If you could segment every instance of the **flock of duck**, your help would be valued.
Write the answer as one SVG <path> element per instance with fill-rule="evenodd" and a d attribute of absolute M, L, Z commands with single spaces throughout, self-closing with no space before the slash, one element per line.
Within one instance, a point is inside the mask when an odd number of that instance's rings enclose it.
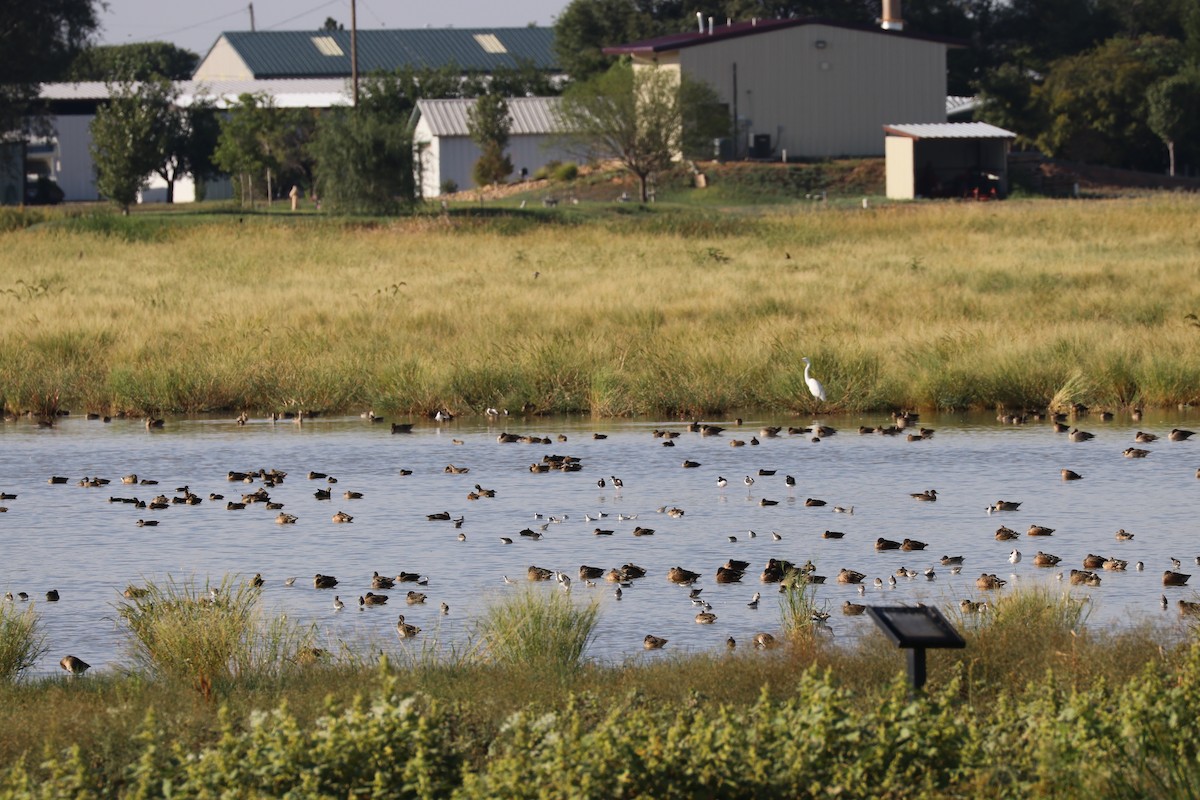
<path fill-rule="evenodd" d="M 864 596 L 869 586 L 884 592 L 904 581 L 937 580 L 939 567 L 959 576 L 970 557 L 944 554 L 922 570 L 902 566 L 891 574 L 870 579 L 867 572 L 841 566 L 828 576 L 820 574 L 814 562 L 769 557 L 760 570 L 747 560 L 731 558 L 708 572 L 675 565 L 662 570 L 627 562 L 619 566 L 583 563 L 576 569 L 529 564 L 524 582 L 551 582 L 565 592 L 609 586 L 613 600 L 620 601 L 627 591 L 659 573 L 671 584 L 687 587 L 696 625 L 715 625 L 720 611 L 704 593 L 707 574 L 715 585 L 736 584 L 755 578 L 762 585 L 777 585 L 781 591 L 801 580 L 813 585 L 832 583 L 854 587 Z M 257 506 L 278 512 L 275 523 L 294 526 L 305 512 L 291 513 L 272 493 L 288 479 L 288 473 L 278 469 L 229 470 L 223 477 L 227 486 L 244 485 L 246 490 L 194 492 L 188 484 L 143 500 L 142 489 L 159 485 L 157 480 L 131 473 L 117 479 L 130 493 L 110 493 L 106 501 L 136 508 L 138 527 L 155 527 L 160 520 L 150 515 L 172 507 L 215 504 L 233 513 Z M 424 607 L 432 589 L 452 583 L 451 574 L 432 578 L 412 571 L 391 575 L 375 573 L 346 580 L 318 572 L 312 579 L 313 590 L 336 592 L 339 586 L 371 586 L 348 602 L 362 610 L 384 607 L 397 598 L 412 610 Z M 652 437 L 661 447 L 675 447 L 681 436 L 720 437 L 732 448 L 753 447 L 787 436 L 817 442 L 839 434 L 835 427 L 819 424 L 788 428 L 764 426 L 751 435 L 738 420 L 727 427 L 696 421 L 676 429 L 652 430 Z M 1117 572 L 1128 569 L 1128 560 L 1088 553 L 1077 568 L 1066 568 L 1065 558 L 1039 549 L 1029 560 L 1034 566 L 1060 570 L 1055 577 L 1071 585 L 1100 586 L 1104 571 Z M 919 426 L 916 413 L 895 413 L 889 425 L 857 428 L 860 435 L 903 436 L 910 442 L 933 439 L 935 430 Z M 570 514 L 535 513 L 531 524 L 512 534 L 494 534 L 500 546 L 544 538 L 551 527 L 571 520 Z M 304 477 L 321 484 L 313 493 L 314 502 L 340 500 L 351 504 L 365 499 L 363 491 L 335 491 L 336 476 L 311 469 Z M 584 458 L 547 453 L 527 466 L 530 473 L 585 471 Z M 584 523 L 595 537 L 613 536 L 617 530 L 608 523 L 638 520 L 638 513 L 583 513 Z M 912 537 L 892 538 L 878 536 L 873 543 L 874 551 L 925 552 L 930 544 Z M 494 437 L 497 444 L 553 445 L 568 442 L 563 433 L 553 438 L 502 431 Z M 423 514 L 427 522 L 449 522 L 457 532 L 457 541 L 466 542 L 471 526 L 464 530 L 466 514 L 438 511 Z M 1067 423 L 1067 415 L 1050 416 L 1051 428 L 1074 442 L 1088 442 L 1094 435 Z M 53 474 L 47 483 L 97 489 L 114 482 L 98 475 L 75 479 Z M 1193 432 L 1174 428 L 1164 435 L 1137 431 L 1134 444 L 1153 444 L 1161 438 L 1178 443 L 1192 438 Z M 1184 587 L 1190 578 L 1176 558 L 1162 574 L 1163 587 Z M 973 583 L 984 594 L 1000 589 L 1009 582 L 985 570 Z M 758 481 L 778 479 L 775 469 L 760 468 L 744 475 L 740 481 L 749 493 Z M 1019 510 L 1023 501 L 1000 498 L 986 507 L 986 514 L 1001 516 Z M 423 629 L 400 614 L 394 626 L 399 639 L 414 639 Z M 916 503 L 945 503 L 936 488 L 914 488 L 909 497 Z M 469 503 L 497 497 L 497 490 L 477 483 L 464 494 Z M 595 479 L 596 488 L 621 493 L 625 481 L 612 473 Z M 74 655 L 64 656 L 59 665 L 70 674 L 82 674 L 90 665 Z M 1023 536 L 1043 542 L 1053 541 L 1053 529 L 1032 523 Z M 645 633 L 643 648 L 656 651 L 669 643 L 662 630 Z M 965 598 L 959 603 L 964 614 L 987 611 L 988 601 Z M 775 635 L 760 630 L 750 637 L 755 648 L 775 647 Z M 1018 542 L 1023 534 L 1002 524 L 994 531 L 996 540 Z M 868 605 L 846 599 L 839 610 L 847 616 L 863 615 Z M 339 508 L 328 517 L 333 524 L 351 525 L 356 517 Z M 667 518 L 682 519 L 686 511 L 669 503 L 655 510 Z M 1182 614 L 1200 615 L 1200 604 L 1180 599 L 1177 604 Z M 458 476 L 469 474 L 472 468 L 450 462 L 441 472 Z M 639 523 L 629 531 L 633 537 L 655 536 L 655 528 Z M 797 503 L 808 509 L 828 506 L 824 499 L 809 497 Z M 731 481 L 723 475 L 710 476 L 718 492 L 726 492 Z M 1029 416 L 1001 415 L 1000 423 L 1020 424 L 1032 421 Z M 391 424 L 391 434 L 413 434 L 413 423 Z M 1147 458 L 1149 449 L 1130 447 L 1122 454 L 1129 458 Z M 831 614 L 824 609 L 813 612 L 813 623 L 827 626 Z M 797 485 L 794 475 L 784 475 L 782 490 L 791 494 Z M 834 541 L 846 537 L 843 531 L 825 530 L 819 538 Z M 693 471 L 703 467 L 699 460 L 684 458 L 680 468 Z M 759 537 L 753 529 L 727 539 L 731 543 Z M 29 600 L 27 592 L 6 593 L 7 603 Z M 1081 480 L 1083 476 L 1065 467 L 1060 474 L 1064 481 Z M 346 606 L 341 594 L 333 594 L 332 608 L 340 613 Z M 1121 543 L 1133 540 L 1135 535 L 1120 528 L 1114 538 Z M 440 615 L 450 614 L 449 595 L 437 603 Z M 832 506 L 827 510 L 853 516 L 854 506 Z M 440 426 L 454 418 L 441 410 L 432 422 Z M 1018 564 L 1026 556 L 1014 546 L 1008 562 Z M 761 592 L 755 591 L 745 606 L 758 609 Z M 132 584 L 125 589 L 125 597 L 137 598 L 141 590 Z M 780 502 L 763 496 L 756 503 L 765 509 Z M 19 501 L 16 492 L 1 492 L 0 501 Z M 507 586 L 523 582 L 504 574 L 496 576 Z M 785 535 L 772 529 L 769 541 L 783 543 Z M 44 593 L 48 603 L 60 599 L 57 589 Z M 148 420 L 147 430 L 161 430 L 162 421 Z M 370 411 L 362 416 L 373 423 L 384 420 Z M 724 642 L 729 649 L 738 646 L 732 634 Z M 250 580 L 257 586 L 266 583 L 261 573 Z M 297 578 L 287 576 L 282 583 L 293 587 Z M 1136 561 L 1133 570 L 1145 570 L 1144 562 Z M 598 433 L 591 437 L 598 442 L 607 437 Z M 1076 419 L 1087 413 L 1076 408 Z M 236 421 L 247 425 L 245 414 Z"/>

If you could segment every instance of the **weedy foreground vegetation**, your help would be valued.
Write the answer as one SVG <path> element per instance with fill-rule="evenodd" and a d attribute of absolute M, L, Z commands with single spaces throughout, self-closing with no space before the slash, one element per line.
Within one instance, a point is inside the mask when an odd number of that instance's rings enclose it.
<path fill-rule="evenodd" d="M 342 220 L 310 215 L 219 213 L 53 213 L 33 220 L 10 213 L 0 225 L 0 392 L 7 412 L 49 416 L 61 408 L 113 413 L 271 412 L 292 410 L 481 413 L 486 407 L 614 416 L 642 414 L 704 416 L 746 408 L 804 413 L 915 408 L 1031 408 L 1080 402 L 1108 408 L 1200 402 L 1200 265 L 1197 197 L 1160 195 L 1083 201 L 862 205 L 828 203 L 724 208 L 683 204 L 460 208 L 398 219 Z M 802 356 L 810 357 L 830 396 L 821 406 L 804 390 Z"/>
<path fill-rule="evenodd" d="M 853 644 L 831 642 L 817 625 L 794 625 L 772 650 L 755 650 L 746 643 L 723 655 L 684 654 L 604 666 L 579 656 L 596 618 L 558 592 L 522 594 L 493 609 L 480 620 L 479 646 L 450 660 L 409 640 L 382 645 L 379 663 L 363 664 L 306 646 L 258 671 L 216 670 L 208 659 L 215 631 L 240 630 L 225 658 L 231 666 L 274 647 L 287 621 L 258 618 L 252 590 L 223 583 L 215 595 L 187 583 L 167 583 L 119 606 L 137 656 L 129 672 L 0 683 L 0 798 L 183 797 L 732 797 L 1028 797 L 1032 796 L 1195 797 L 1200 791 L 1200 735 L 1193 712 L 1200 699 L 1200 642 L 1160 628 L 1099 633 L 1085 627 L 1086 602 L 1039 588 L 1002 597 L 991 611 L 955 618 L 969 642 L 965 650 L 931 652 L 928 692 L 912 698 L 903 675 L 903 656 L 877 635 Z M 168 655 L 145 649 L 145 625 L 177 619 L 184 605 L 195 613 Z M 795 598 L 780 605 L 786 629 Z M 4 637 L 37 635 L 1 627 Z"/>

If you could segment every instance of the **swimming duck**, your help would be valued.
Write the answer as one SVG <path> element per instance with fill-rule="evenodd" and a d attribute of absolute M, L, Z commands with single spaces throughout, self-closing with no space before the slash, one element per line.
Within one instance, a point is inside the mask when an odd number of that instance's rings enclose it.
<path fill-rule="evenodd" d="M 920 501 L 925 501 L 932 502 L 937 500 L 937 491 L 934 489 L 930 489 L 923 492 L 915 493 L 910 493 L 910 497 L 911 497 Z"/>
<path fill-rule="evenodd" d="M 636 537 L 649 536 L 654 534 L 656 530 L 640 526 L 636 526 L 632 532 L 632 535 Z"/>
<path fill-rule="evenodd" d="M 1079 480 L 1083 477 L 1078 473 L 1072 470 L 1063 468 L 1061 471 L 1061 477 L 1063 481 L 1072 480 Z"/>
<path fill-rule="evenodd" d="M 700 462 L 685 459 L 682 463 L 682 467 L 686 469 L 691 468 L 697 468 L 701 466 Z"/>
<path fill-rule="evenodd" d="M 531 581 L 543 581 L 548 580 L 553 577 L 554 571 L 549 569 L 543 568 L 534 565 L 530 565 L 527 570 L 527 579 Z"/>
<path fill-rule="evenodd" d="M 843 614 L 849 616 L 857 616 L 865 613 L 866 605 L 853 603 L 847 599 L 843 605 L 842 610 Z"/>
<path fill-rule="evenodd" d="M 425 515 L 428 521 L 448 521 L 452 518 L 449 512 L 438 512 L 440 513 L 429 514 Z"/>
<path fill-rule="evenodd" d="M 839 584 L 859 584 L 867 577 L 863 573 L 843 568 L 841 568 L 836 579 Z"/>
<path fill-rule="evenodd" d="M 319 589 L 323 589 L 336 587 L 338 584 L 338 580 L 336 577 L 329 575 L 323 575 L 318 573 L 314 577 L 314 588 Z"/>
<path fill-rule="evenodd" d="M 1035 525 L 1031 525 L 1027 531 L 1027 536 L 1049 536 L 1053 534 L 1055 529 L 1051 529 L 1043 526 Z"/>
<path fill-rule="evenodd" d="M 1185 585 L 1190 577 L 1190 574 L 1185 574 L 1174 571 L 1168 570 L 1164 572 L 1162 582 L 1164 586 L 1181 586 Z"/>
<path fill-rule="evenodd" d="M 1107 559 L 1106 557 L 1099 555 L 1089 553 L 1083 561 L 1083 567 L 1086 569 L 1093 569 L 1100 568 Z"/>
<path fill-rule="evenodd" d="M 421 632 L 421 628 L 405 622 L 405 615 L 399 615 L 397 625 L 397 630 L 399 637 L 404 639 L 413 638 Z"/>
<path fill-rule="evenodd" d="M 265 582 L 261 573 L 256 573 L 254 577 L 250 581 L 250 585 L 253 587 L 262 587 Z"/>
<path fill-rule="evenodd" d="M 887 539 L 882 537 L 878 537 L 875 544 L 875 549 L 879 551 L 886 550 L 895 550 L 901 548 L 901 543 L 896 541 Z"/>
<path fill-rule="evenodd" d="M 993 505 L 989 507 L 989 511 L 1017 511 L 1022 503 L 1018 501 L 997 500 Z"/>
<path fill-rule="evenodd" d="M 678 566 L 669 569 L 667 575 L 668 581 L 680 585 L 691 585 L 702 576 L 698 573 L 696 573 Z"/>
<path fill-rule="evenodd" d="M 1178 605 L 1181 615 L 1185 615 L 1200 616 L 1200 602 L 1193 602 L 1180 599 Z"/>
<path fill-rule="evenodd" d="M 805 507 L 822 507 L 828 504 L 823 500 L 812 498 L 807 498 L 805 501 Z"/>
<path fill-rule="evenodd" d="M 394 588 L 395 583 L 395 579 L 390 577 L 381 575 L 378 571 L 374 571 L 372 579 L 372 589 L 389 589 Z"/>
<path fill-rule="evenodd" d="M 1116 532 L 1115 537 L 1118 541 L 1129 541 L 1134 538 L 1134 534 L 1126 531 L 1122 528 Z"/>
<path fill-rule="evenodd" d="M 647 634 L 643 641 L 643 645 L 645 650 L 657 649 L 661 649 L 664 645 L 668 643 L 667 639 L 650 634 Z"/>
<path fill-rule="evenodd" d="M 945 555 L 940 559 L 940 563 L 944 566 L 962 565 L 966 557 L 961 555 L 957 556 L 951 556 Z"/>
<path fill-rule="evenodd" d="M 416 604 L 423 604 L 425 601 L 427 596 L 423 593 L 411 590 L 407 592 L 406 599 L 407 604 L 413 605 Z"/>
<path fill-rule="evenodd" d="M 1194 432 L 1189 430 L 1173 429 L 1168 435 L 1168 439 L 1171 441 L 1185 441 L 1191 438 L 1194 434 Z"/>
<path fill-rule="evenodd" d="M 761 632 L 754 635 L 754 644 L 757 649 L 773 649 L 777 643 L 775 638 L 771 633 Z"/>
<path fill-rule="evenodd" d="M 331 489 L 319 489 L 314 492 L 314 497 L 318 500 L 331 500 Z"/>
<path fill-rule="evenodd" d="M 901 549 L 905 551 L 918 551 L 923 550 L 927 547 L 927 543 L 916 540 L 905 538 L 901 544 Z"/>
<path fill-rule="evenodd" d="M 389 599 L 387 595 L 375 594 L 368 591 L 365 596 L 360 596 L 359 601 L 359 606 L 372 606 L 383 605 L 387 603 Z"/>
<path fill-rule="evenodd" d="M 1100 576 L 1089 570 L 1081 570 L 1071 569 L 1069 576 L 1069 582 L 1073 585 L 1078 585 L 1099 586 L 1101 581 Z"/>
<path fill-rule="evenodd" d="M 1102 565 L 1103 569 L 1111 571 L 1123 571 L 1127 569 L 1128 562 L 1124 560 L 1109 558 L 1104 561 Z"/>
<path fill-rule="evenodd" d="M 1135 438 L 1135 443 L 1151 443 L 1155 441 L 1159 438 L 1157 435 L 1140 431 L 1137 431 Z"/>
<path fill-rule="evenodd" d="M 978 613 L 986 609 L 987 605 L 986 602 L 975 602 L 964 598 L 960 603 L 960 608 L 963 613 L 974 614 Z"/>
<path fill-rule="evenodd" d="M 353 523 L 353 517 L 345 512 L 343 511 L 339 511 L 332 516 L 332 521 L 335 523 Z"/>
<path fill-rule="evenodd" d="M 976 579 L 976 587 L 982 590 L 989 590 L 1002 588 L 1007 582 L 1001 579 L 994 574 L 990 574 L 982 573 L 980 577 Z"/>
<path fill-rule="evenodd" d="M 1144 458 L 1151 454 L 1149 450 L 1131 447 L 1128 447 L 1123 452 L 1123 456 L 1127 458 Z"/>
<path fill-rule="evenodd" d="M 1083 442 L 1094 438 L 1094 434 L 1074 428 L 1072 428 L 1068 435 L 1069 440 L 1072 442 Z"/>
<path fill-rule="evenodd" d="M 721 566 L 717 568 L 715 576 L 716 582 L 724 584 L 740 582 L 744 575 L 744 569 L 739 569 L 726 566 Z"/>
<path fill-rule="evenodd" d="M 578 573 L 580 580 L 597 579 L 603 576 L 604 572 L 603 568 L 581 565 Z"/>
<path fill-rule="evenodd" d="M 1057 566 L 1061 562 L 1061 558 L 1055 555 L 1050 554 L 1038 551 L 1033 560 L 1034 566 L 1047 567 Z"/>
<path fill-rule="evenodd" d="M 713 613 L 708 611 L 702 611 L 696 615 L 695 620 L 696 624 L 714 624 L 718 617 Z"/>
<path fill-rule="evenodd" d="M 276 524 L 295 524 L 299 520 L 297 516 L 283 512 L 280 512 L 275 519 Z"/>
<path fill-rule="evenodd" d="M 60 660 L 60 666 L 72 675 L 81 675 L 89 669 L 90 665 L 74 655 L 67 655 Z"/>

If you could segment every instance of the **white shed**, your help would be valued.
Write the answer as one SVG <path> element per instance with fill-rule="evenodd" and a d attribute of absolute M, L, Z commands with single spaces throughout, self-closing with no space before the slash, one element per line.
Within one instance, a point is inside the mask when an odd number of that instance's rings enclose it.
<path fill-rule="evenodd" d="M 474 99 L 428 99 L 417 102 L 418 120 L 414 129 L 414 146 L 422 196 L 428 198 L 440 195 L 443 184 L 451 181 L 460 190 L 474 187 L 473 166 L 480 156 L 480 150 L 470 137 L 468 127 L 468 113 L 475 103 Z M 534 97 L 507 98 L 511 121 L 510 140 L 506 151 L 514 166 L 513 181 L 532 174 L 550 161 L 571 159 L 570 153 L 554 140 L 559 130 L 556 115 L 558 98 Z"/>
<path fill-rule="evenodd" d="M 886 195 L 893 199 L 912 199 L 918 197 L 973 197 L 981 199 L 1002 198 L 1008 193 L 1007 155 L 1015 133 L 983 122 L 885 125 Z"/>

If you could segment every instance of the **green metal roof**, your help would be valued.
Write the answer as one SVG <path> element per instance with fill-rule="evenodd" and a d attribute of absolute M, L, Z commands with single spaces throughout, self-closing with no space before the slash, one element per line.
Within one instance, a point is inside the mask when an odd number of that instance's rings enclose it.
<path fill-rule="evenodd" d="M 490 72 L 496 69 L 517 67 L 522 62 L 529 62 L 541 70 L 558 70 L 558 60 L 553 51 L 553 28 L 523 27 L 519 28 L 464 29 L 360 30 L 357 39 L 359 72 L 364 74 L 376 71 L 390 71 L 404 67 L 434 69 L 454 65 L 464 70 Z M 333 31 L 291 31 L 227 32 L 223 35 L 240 56 L 256 78 L 314 77 L 338 77 L 351 75 L 349 30 Z"/>

